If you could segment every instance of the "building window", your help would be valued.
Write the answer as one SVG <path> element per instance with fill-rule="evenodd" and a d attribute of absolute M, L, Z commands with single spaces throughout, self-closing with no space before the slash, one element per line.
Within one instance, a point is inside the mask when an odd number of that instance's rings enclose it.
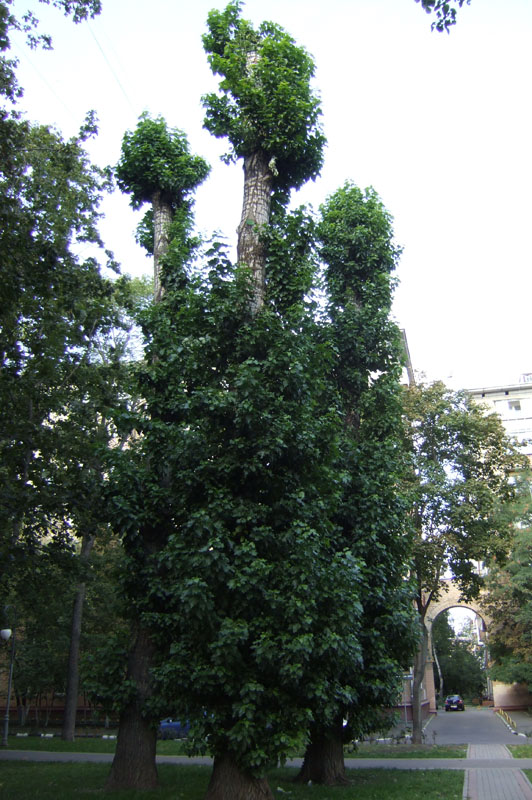
<path fill-rule="evenodd" d="M 509 410 L 514 411 L 520 411 L 521 409 L 521 404 L 520 400 L 509 400 L 508 402 L 508 406 Z"/>

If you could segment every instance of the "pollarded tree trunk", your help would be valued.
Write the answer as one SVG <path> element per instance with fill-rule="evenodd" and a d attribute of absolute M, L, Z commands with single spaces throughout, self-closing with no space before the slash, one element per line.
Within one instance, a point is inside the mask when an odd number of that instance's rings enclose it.
<path fill-rule="evenodd" d="M 82 582 L 77 586 L 72 615 L 66 693 L 65 706 L 62 731 L 62 740 L 69 741 L 74 741 L 79 685 L 79 652 L 83 611 L 86 589 L 86 583 Z M 89 559 L 95 539 L 94 535 L 83 536 L 80 558 L 82 566 L 86 565 Z"/>
<path fill-rule="evenodd" d="M 261 240 L 261 234 L 264 228 L 269 222 L 270 218 L 273 175 L 265 153 L 258 151 L 244 158 L 244 196 L 241 220 L 238 229 L 237 257 L 238 263 L 247 265 L 251 271 L 253 292 L 251 307 L 252 315 L 256 315 L 260 310 L 264 302 L 265 286 L 265 272 L 266 254 L 264 244 Z"/>
<path fill-rule="evenodd" d="M 160 302 L 163 292 L 161 278 L 161 260 L 168 250 L 170 235 L 170 228 L 173 218 L 173 214 L 171 205 L 164 193 L 159 190 L 154 193 L 152 197 L 153 218 L 154 232 L 154 298 L 155 302 Z"/>
<path fill-rule="evenodd" d="M 127 679 L 134 682 L 136 689 L 133 697 L 121 713 L 116 750 L 110 774 L 105 787 L 110 790 L 126 789 L 130 788 L 139 790 L 155 788 L 158 784 L 156 764 L 156 730 L 152 723 L 143 713 L 143 706 L 152 693 L 152 683 L 150 671 L 154 652 L 154 646 L 147 628 L 138 627 L 135 642 L 129 657 Z"/>
<path fill-rule="evenodd" d="M 256 778 L 240 769 L 233 758 L 229 754 L 215 757 L 213 768 L 205 800 L 273 800 L 273 795 L 266 779 Z"/>
<path fill-rule="evenodd" d="M 306 750 L 303 764 L 295 780 L 305 784 L 309 782 L 325 785 L 344 785 L 348 783 L 345 773 L 342 730 L 342 720 L 338 719 L 334 726 L 323 731 L 315 731 L 311 733 L 311 740 Z"/>

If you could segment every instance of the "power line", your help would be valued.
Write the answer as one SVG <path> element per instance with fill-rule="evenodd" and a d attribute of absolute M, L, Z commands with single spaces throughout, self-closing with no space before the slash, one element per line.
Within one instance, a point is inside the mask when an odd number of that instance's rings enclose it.
<path fill-rule="evenodd" d="M 87 22 L 84 24 L 86 24 L 106 63 L 109 69 L 120 89 L 123 95 L 134 114 L 136 113 L 135 109 L 126 91 L 114 69 L 105 52 L 94 32 L 91 25 Z"/>

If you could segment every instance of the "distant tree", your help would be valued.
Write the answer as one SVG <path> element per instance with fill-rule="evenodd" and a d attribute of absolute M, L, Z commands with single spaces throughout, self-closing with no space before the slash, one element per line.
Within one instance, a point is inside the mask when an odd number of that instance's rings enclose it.
<path fill-rule="evenodd" d="M 446 584 L 442 579 L 448 571 L 452 574 L 465 600 L 477 597 L 484 581 L 474 564 L 503 556 L 510 544 L 516 520 L 521 512 L 516 502 L 523 488 L 517 476 L 527 471 L 527 460 L 507 436 L 497 414 L 487 414 L 465 391 L 452 391 L 440 382 L 427 385 L 409 386 L 404 392 L 405 437 L 410 447 L 413 467 L 407 489 L 410 495 L 412 524 L 414 533 L 412 575 L 416 588 L 415 602 L 419 616 L 421 643 L 414 662 L 413 701 L 413 740 L 421 742 L 421 688 L 427 657 L 428 633 L 424 619 L 431 605 L 445 592 Z"/>
<path fill-rule="evenodd" d="M 436 20 L 432 24 L 432 29 L 441 32 L 445 31 L 449 33 L 450 27 L 456 23 L 457 8 L 461 8 L 465 3 L 470 4 L 471 0 L 414 0 L 420 2 L 425 11 L 430 14 L 434 12 L 436 16 Z"/>
<path fill-rule="evenodd" d="M 532 639 L 532 539 L 529 526 L 516 531 L 508 559 L 501 565 L 492 565 L 487 581 L 487 594 L 486 609 L 491 618 L 489 648 L 491 661 L 490 674 L 493 679 L 508 683 L 526 683 L 532 691 L 532 661 L 530 644 Z"/>
<path fill-rule="evenodd" d="M 448 612 L 438 615 L 432 626 L 432 637 L 433 647 L 438 661 L 441 680 L 436 681 L 441 700 L 446 695 L 455 693 L 468 697 L 482 696 L 486 688 L 486 674 L 482 664 L 482 653 L 476 652 L 470 643 L 458 637 L 448 620 Z"/>

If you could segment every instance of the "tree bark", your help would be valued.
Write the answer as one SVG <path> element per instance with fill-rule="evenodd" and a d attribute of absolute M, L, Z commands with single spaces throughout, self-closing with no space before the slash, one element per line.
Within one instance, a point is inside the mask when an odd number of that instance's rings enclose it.
<path fill-rule="evenodd" d="M 438 693 L 440 701 L 443 697 L 444 689 L 444 684 L 443 677 L 436 649 L 432 643 L 432 652 L 434 660 L 436 664 L 438 673 L 439 681 L 439 689 Z"/>
<path fill-rule="evenodd" d="M 420 621 L 422 629 L 420 642 L 414 659 L 413 674 L 412 701 L 412 714 L 413 718 L 412 731 L 412 743 L 417 744 L 421 744 L 423 727 L 422 720 L 422 682 L 424 677 L 428 653 L 428 633 L 423 616 Z"/>
<path fill-rule="evenodd" d="M 266 778 L 256 778 L 239 768 L 235 760 L 228 754 L 215 757 L 213 768 L 205 800 L 273 800 L 273 795 Z"/>
<path fill-rule="evenodd" d="M 154 301 L 158 302 L 162 299 L 163 289 L 161 279 L 161 260 L 168 250 L 170 237 L 169 231 L 173 216 L 172 208 L 170 203 L 161 190 L 155 192 L 152 199 L 154 234 Z"/>
<path fill-rule="evenodd" d="M 66 741 L 74 741 L 79 687 L 79 655 L 83 609 L 86 591 L 85 581 L 78 584 L 72 613 L 66 693 L 62 732 L 62 739 Z M 87 564 L 95 539 L 95 535 L 84 535 L 82 541 L 82 546 L 80 556 L 80 560 L 82 567 Z"/>
<path fill-rule="evenodd" d="M 338 720 L 334 726 L 324 731 L 316 731 L 311 733 L 311 740 L 306 750 L 303 764 L 300 771 L 294 780 L 297 782 L 306 783 L 310 782 L 329 786 L 336 785 L 346 785 L 348 781 L 345 774 L 342 729 L 342 720 Z"/>
<path fill-rule="evenodd" d="M 241 220 L 238 229 L 237 258 L 239 264 L 244 264 L 250 269 L 252 278 L 252 291 L 251 312 L 254 317 L 263 306 L 265 293 L 265 272 L 266 254 L 264 244 L 261 240 L 261 235 L 264 228 L 269 223 L 270 217 L 273 174 L 265 154 L 261 151 L 257 151 L 244 159 L 244 194 Z"/>
<path fill-rule="evenodd" d="M 152 688 L 150 669 L 154 652 L 154 646 L 147 629 L 139 626 L 134 645 L 130 653 L 127 678 L 135 683 L 136 689 L 134 696 L 121 713 L 116 751 L 106 786 L 107 790 L 132 789 L 142 790 L 157 788 L 158 778 L 156 764 L 156 730 L 152 723 L 143 713 L 143 707 L 146 700 L 151 696 Z"/>

